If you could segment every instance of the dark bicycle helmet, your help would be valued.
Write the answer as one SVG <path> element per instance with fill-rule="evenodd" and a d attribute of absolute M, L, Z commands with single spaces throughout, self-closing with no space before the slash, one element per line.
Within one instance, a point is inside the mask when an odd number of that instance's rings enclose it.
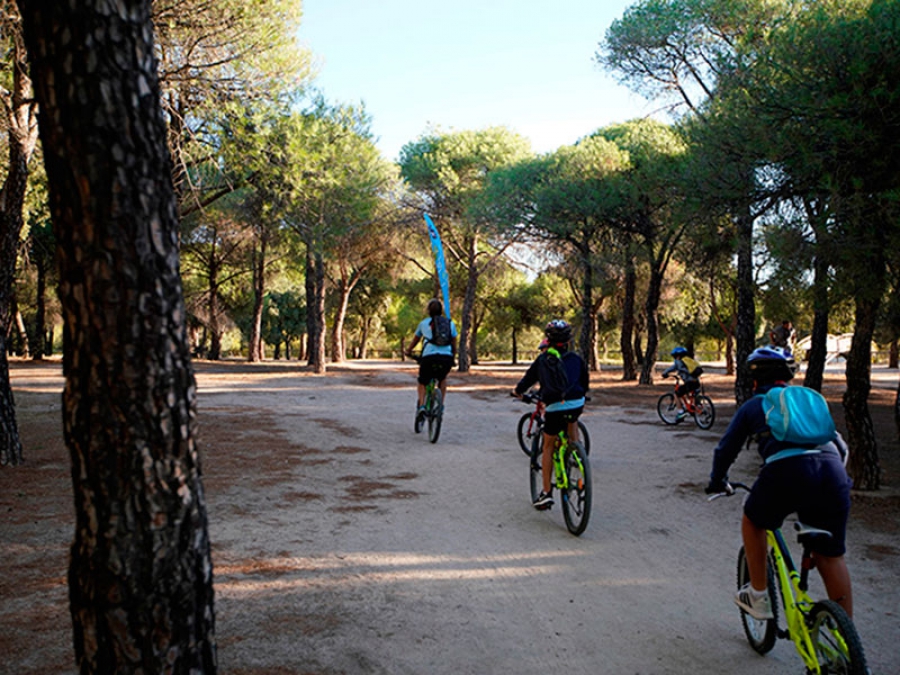
<path fill-rule="evenodd" d="M 559 345 L 568 343 L 571 339 L 572 335 L 571 327 L 566 321 L 557 319 L 549 322 L 545 328 L 545 334 L 548 340 L 551 345 Z"/>
<path fill-rule="evenodd" d="M 677 358 L 680 357 L 685 356 L 689 354 L 688 350 L 682 346 L 676 346 L 670 353 L 670 355 Z"/>
<path fill-rule="evenodd" d="M 790 381 L 798 370 L 798 366 L 791 355 L 779 347 L 762 347 L 753 351 L 747 358 L 747 364 L 754 380 L 763 382 Z"/>

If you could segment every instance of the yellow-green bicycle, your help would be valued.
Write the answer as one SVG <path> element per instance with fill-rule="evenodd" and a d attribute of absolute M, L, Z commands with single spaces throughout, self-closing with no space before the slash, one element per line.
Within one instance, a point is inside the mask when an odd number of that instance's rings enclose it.
<path fill-rule="evenodd" d="M 864 675 L 868 673 L 861 641 L 852 621 L 840 605 L 830 600 L 813 601 L 808 592 L 808 576 L 815 563 L 810 550 L 811 541 L 819 537 L 832 537 L 831 533 L 824 530 L 808 527 L 796 521 L 797 540 L 802 547 L 801 569 L 796 567 L 785 539 L 780 529 L 767 531 L 769 551 L 767 569 L 767 585 L 774 618 L 765 620 L 757 620 L 741 609 L 741 618 L 746 636 L 751 647 L 759 654 L 765 654 L 773 648 L 778 638 L 791 639 L 804 663 L 808 674 L 823 675 Z M 739 589 L 750 580 L 743 546 L 740 548 L 737 566 L 737 584 Z M 732 490 L 710 496 L 710 502 L 718 497 L 734 495 L 736 489 L 749 492 L 750 488 L 742 483 L 730 483 Z M 779 606 L 784 612 L 784 627 L 779 625 Z"/>
<path fill-rule="evenodd" d="M 579 536 L 585 531 L 590 517 L 592 498 L 592 483 L 590 466 L 588 456 L 583 445 L 578 441 L 570 442 L 565 432 L 560 431 L 556 450 L 553 454 L 554 473 L 552 483 L 558 490 L 567 528 L 572 534 Z M 541 466 L 543 434 L 539 433 L 533 437 L 530 464 L 530 482 L 532 501 L 536 500 L 542 489 L 542 470 Z"/>

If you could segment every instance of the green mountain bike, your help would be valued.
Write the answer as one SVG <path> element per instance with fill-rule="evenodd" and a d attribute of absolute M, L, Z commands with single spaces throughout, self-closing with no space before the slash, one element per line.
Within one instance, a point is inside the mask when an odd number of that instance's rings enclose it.
<path fill-rule="evenodd" d="M 414 426 L 414 431 L 419 434 L 427 421 L 429 442 L 436 443 L 439 437 L 442 425 L 443 409 L 442 393 L 437 378 L 432 377 L 426 387 L 425 392 L 424 409 L 416 414 Z M 421 360 L 421 356 L 412 356 L 417 362 Z"/>
<path fill-rule="evenodd" d="M 741 610 L 741 618 L 745 634 L 751 647 L 759 654 L 769 653 L 778 638 L 791 640 L 804 663 L 808 675 L 866 675 L 868 671 L 861 641 L 852 621 L 840 605 L 830 600 L 813 601 L 808 592 L 808 571 L 814 567 L 810 544 L 816 537 L 832 537 L 831 533 L 824 530 L 808 527 L 797 521 L 794 525 L 802 552 L 800 570 L 796 567 L 785 539 L 780 529 L 768 531 L 767 589 L 774 615 L 772 619 L 758 620 Z M 750 580 L 744 548 L 740 547 L 737 564 L 737 584 L 739 589 Z M 750 492 L 750 488 L 742 483 L 731 483 L 731 491 L 710 496 L 710 502 L 718 497 L 734 495 L 736 489 Z M 784 626 L 779 626 L 779 608 L 784 612 Z"/>
<path fill-rule="evenodd" d="M 589 459 L 584 447 L 580 442 L 570 442 L 564 432 L 560 432 L 556 449 L 552 455 L 553 467 L 553 484 L 557 489 L 560 499 L 567 530 L 578 537 L 585 531 L 590 517 L 592 501 L 592 480 Z M 543 485 L 541 461 L 542 457 L 542 433 L 533 437 L 530 464 L 530 483 L 532 502 L 540 495 Z"/>

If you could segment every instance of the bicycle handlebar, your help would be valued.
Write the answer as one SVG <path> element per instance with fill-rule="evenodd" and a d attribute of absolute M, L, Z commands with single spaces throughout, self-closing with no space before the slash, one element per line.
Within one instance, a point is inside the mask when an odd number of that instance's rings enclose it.
<path fill-rule="evenodd" d="M 726 490 L 727 491 L 713 494 L 708 497 L 708 501 L 710 502 L 721 497 L 729 497 L 734 495 L 738 489 L 748 492 L 750 491 L 750 487 L 740 482 L 726 482 Z"/>

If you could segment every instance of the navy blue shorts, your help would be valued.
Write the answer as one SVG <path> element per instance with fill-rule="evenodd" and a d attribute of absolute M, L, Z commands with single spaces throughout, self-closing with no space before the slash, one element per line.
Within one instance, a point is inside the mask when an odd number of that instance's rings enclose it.
<path fill-rule="evenodd" d="M 690 392 L 696 391 L 700 389 L 700 380 L 693 380 L 691 381 L 685 382 L 680 385 L 675 389 L 675 393 L 679 396 L 683 396 Z"/>
<path fill-rule="evenodd" d="M 833 557 L 844 555 L 845 549 L 846 526 L 850 507 L 850 491 L 852 483 L 839 457 L 831 453 L 822 453 L 817 455 L 796 456 L 775 461 L 763 467 L 744 505 L 744 513 L 755 526 L 766 529 L 778 529 L 789 514 L 796 513 L 802 524 L 832 532 L 832 537 L 815 537 L 810 549 L 822 555 Z"/>
<path fill-rule="evenodd" d="M 583 411 L 583 406 L 568 410 L 545 412 L 544 421 L 543 432 L 552 436 L 556 436 L 559 432 L 568 430 L 568 424 L 577 421 Z"/>
<path fill-rule="evenodd" d="M 451 369 L 454 361 L 454 357 L 449 355 L 434 354 L 427 356 L 421 358 L 418 376 L 417 380 L 419 384 L 427 385 L 432 378 L 437 379 L 439 383 L 444 380 Z"/>

